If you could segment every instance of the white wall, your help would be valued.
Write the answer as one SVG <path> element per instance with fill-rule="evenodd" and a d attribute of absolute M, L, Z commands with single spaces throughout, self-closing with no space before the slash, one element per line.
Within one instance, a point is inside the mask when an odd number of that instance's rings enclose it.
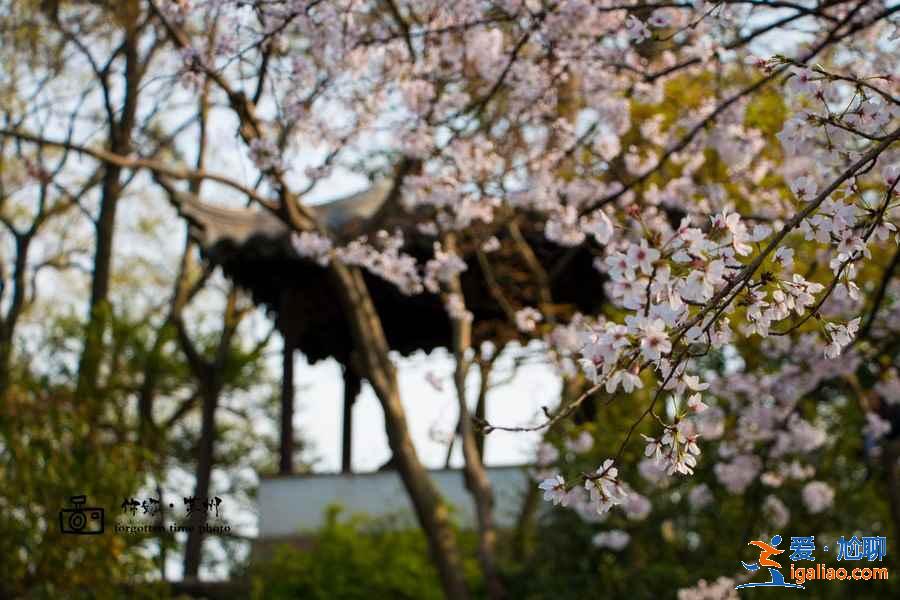
<path fill-rule="evenodd" d="M 333 504 L 340 504 L 347 514 L 363 513 L 372 516 L 394 515 L 402 512 L 412 516 L 412 507 L 397 471 L 385 471 L 350 475 L 326 474 L 279 476 L 261 479 L 258 499 L 260 540 L 293 535 L 301 531 L 318 529 L 323 525 L 326 507 Z M 498 526 L 505 527 L 513 525 L 529 482 L 523 467 L 488 467 L 488 475 L 493 485 L 495 497 L 495 516 Z M 462 471 L 457 469 L 429 471 L 444 498 L 454 507 L 456 520 L 464 527 L 474 528 L 475 521 L 471 497 L 465 488 Z"/>

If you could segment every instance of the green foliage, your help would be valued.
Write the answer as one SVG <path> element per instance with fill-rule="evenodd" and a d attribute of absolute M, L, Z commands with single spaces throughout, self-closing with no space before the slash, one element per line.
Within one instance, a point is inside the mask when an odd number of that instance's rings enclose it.
<path fill-rule="evenodd" d="M 308 551 L 284 545 L 275 549 L 270 559 L 254 562 L 248 572 L 253 588 L 253 598 L 271 600 L 304 598 L 310 600 L 368 600 L 376 598 L 434 600 L 442 598 L 438 576 L 431 561 L 425 537 L 418 528 L 398 526 L 397 520 L 373 520 L 359 515 L 340 521 L 340 509 L 332 508 L 328 513 L 325 528 L 312 536 Z M 464 534 L 463 544 L 467 558 L 465 568 L 471 586 L 478 587 L 478 568 L 474 560 L 474 540 Z"/>
<path fill-rule="evenodd" d="M 165 598 L 158 582 L 159 565 L 153 563 L 160 541 L 151 535 L 118 534 L 112 529 L 123 498 L 137 496 L 149 479 L 164 480 L 166 463 L 192 464 L 196 433 L 181 424 L 176 431 L 159 427 L 142 437 L 135 403 L 151 375 L 158 419 L 162 421 L 191 399 L 191 392 L 195 385 L 174 338 L 174 329 L 126 307 L 106 312 L 101 374 L 91 395 L 76 398 L 74 381 L 86 324 L 78 316 L 45 318 L 43 337 L 33 347 L 34 355 L 20 353 L 13 362 L 10 388 L 0 404 L 0 557 L 0 598 Z M 234 344 L 222 375 L 227 390 L 243 390 L 260 383 L 266 371 L 258 349 Z M 90 537 L 60 533 L 59 510 L 71 507 L 70 496 L 86 494 L 87 505 L 105 508 L 106 532 Z M 247 460 L 248 451 L 259 438 L 251 431 L 242 431 L 243 421 L 219 415 L 220 446 L 217 456 L 220 465 L 235 465 Z M 211 344 L 201 339 L 200 350 L 205 352 Z"/>
<path fill-rule="evenodd" d="M 69 497 L 85 493 L 88 505 L 106 508 L 106 527 L 111 529 L 113 516 L 110 510 L 139 487 L 147 457 L 140 447 L 130 443 L 123 443 L 103 429 L 102 403 L 95 400 L 75 402 L 70 392 L 61 389 L 31 390 L 19 385 L 6 395 L 0 409 L 0 522 L 0 596 L 15 598 L 119 598 L 124 594 L 110 583 L 142 582 L 152 568 L 152 563 L 137 549 L 143 538 L 118 536 L 107 530 L 103 535 L 71 535 L 60 532 L 59 510 L 70 506 Z M 150 586 L 140 585 L 136 591 L 159 596 Z"/>

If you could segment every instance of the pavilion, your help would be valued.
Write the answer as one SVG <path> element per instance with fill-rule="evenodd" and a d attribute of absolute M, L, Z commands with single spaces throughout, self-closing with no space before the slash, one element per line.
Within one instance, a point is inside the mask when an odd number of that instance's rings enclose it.
<path fill-rule="evenodd" d="M 354 367 L 354 345 L 326 267 L 298 255 L 291 242 L 290 229 L 276 216 L 257 207 L 225 208 L 207 202 L 191 194 L 176 191 L 171 198 L 181 216 L 185 218 L 204 258 L 222 269 L 225 275 L 251 294 L 253 301 L 267 309 L 284 340 L 279 473 L 288 474 L 293 471 L 294 352 L 300 350 L 311 364 L 332 357 L 343 366 L 344 384 L 342 447 L 342 473 L 351 472 L 352 407 L 362 385 Z M 550 319 L 567 320 L 573 313 L 595 314 L 604 302 L 603 277 L 592 267 L 596 249 L 588 241 L 576 247 L 563 247 L 548 242 L 542 232 L 543 222 L 535 219 L 491 226 L 500 243 L 497 250 L 487 253 L 461 239 L 460 252 L 469 268 L 460 276 L 467 307 L 473 314 L 473 346 L 489 339 L 499 347 L 515 339 L 526 343 L 528 338 L 516 329 L 512 314 L 525 306 L 540 306 Z M 382 230 L 404 232 L 404 251 L 427 260 L 436 237 L 424 234 L 397 200 L 398 191 L 391 180 L 382 180 L 364 191 L 311 207 L 315 215 L 343 242 Z M 407 296 L 390 283 L 368 272 L 364 274 L 392 350 L 404 355 L 451 345 L 451 325 L 439 296 L 426 292 Z"/>

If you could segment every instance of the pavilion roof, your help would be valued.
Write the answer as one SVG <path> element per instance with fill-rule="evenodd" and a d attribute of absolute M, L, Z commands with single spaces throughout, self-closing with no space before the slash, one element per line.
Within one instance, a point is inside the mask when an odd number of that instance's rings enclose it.
<path fill-rule="evenodd" d="M 330 356 L 347 365 L 354 346 L 327 268 L 297 254 L 290 241 L 290 230 L 278 217 L 255 207 L 225 208 L 180 191 L 172 198 L 180 214 L 189 221 L 191 234 L 201 247 L 202 254 L 269 311 L 283 335 L 290 338 L 312 363 Z M 499 344 L 517 339 L 526 342 L 496 298 L 498 291 L 513 310 L 539 305 L 540 295 L 536 279 L 518 244 L 501 228 L 496 234 L 501 243 L 499 249 L 486 255 L 488 270 L 479 260 L 474 246 L 467 248 L 461 243 L 461 252 L 469 268 L 460 276 L 467 305 L 474 315 L 473 343 L 489 340 Z M 411 215 L 405 212 L 396 200 L 397 189 L 386 179 L 361 192 L 310 207 L 337 238 L 346 240 L 382 229 L 402 228 L 406 242 L 405 251 L 426 260 L 436 238 L 419 232 Z M 547 242 L 541 230 L 543 223 L 537 220 L 522 225 L 522 233 L 549 280 L 553 304 L 544 308 L 565 321 L 573 312 L 596 313 L 604 300 L 602 276 L 593 268 L 593 251 L 587 243 L 570 249 Z M 407 355 L 419 350 L 427 351 L 450 344 L 450 323 L 439 297 L 428 292 L 407 296 L 390 283 L 366 271 L 365 276 L 392 349 Z"/>

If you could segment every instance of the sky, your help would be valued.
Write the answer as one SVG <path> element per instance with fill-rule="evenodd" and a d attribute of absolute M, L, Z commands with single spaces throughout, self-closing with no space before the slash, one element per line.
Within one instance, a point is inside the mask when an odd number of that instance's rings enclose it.
<path fill-rule="evenodd" d="M 444 468 L 447 448 L 446 438 L 456 425 L 458 413 L 452 382 L 453 361 L 446 351 L 438 348 L 429 355 L 419 353 L 409 358 L 397 358 L 402 398 L 414 443 L 424 465 L 429 468 Z M 299 354 L 295 366 L 295 379 L 297 383 L 295 428 L 313 445 L 312 454 L 320 458 L 314 465 L 314 471 L 333 472 L 340 469 L 343 384 L 339 365 L 331 360 L 309 365 Z M 560 380 L 548 365 L 533 363 L 520 366 L 511 381 L 496 387 L 488 394 L 486 419 L 494 425 L 526 425 L 542 414 L 541 406 L 553 407 L 559 398 Z M 374 471 L 390 458 L 381 406 L 371 388 L 366 384 L 354 407 L 353 467 L 354 471 Z M 530 461 L 540 435 L 532 433 L 494 431 L 487 437 L 485 458 L 488 465 L 516 465 Z M 493 380 L 506 380 L 510 373 L 513 352 L 498 359 Z M 469 380 L 470 410 L 474 410 L 479 376 L 473 374 Z M 440 392 L 427 382 L 426 375 L 430 370 L 445 382 Z M 462 466 L 461 449 L 456 443 L 450 466 Z"/>

